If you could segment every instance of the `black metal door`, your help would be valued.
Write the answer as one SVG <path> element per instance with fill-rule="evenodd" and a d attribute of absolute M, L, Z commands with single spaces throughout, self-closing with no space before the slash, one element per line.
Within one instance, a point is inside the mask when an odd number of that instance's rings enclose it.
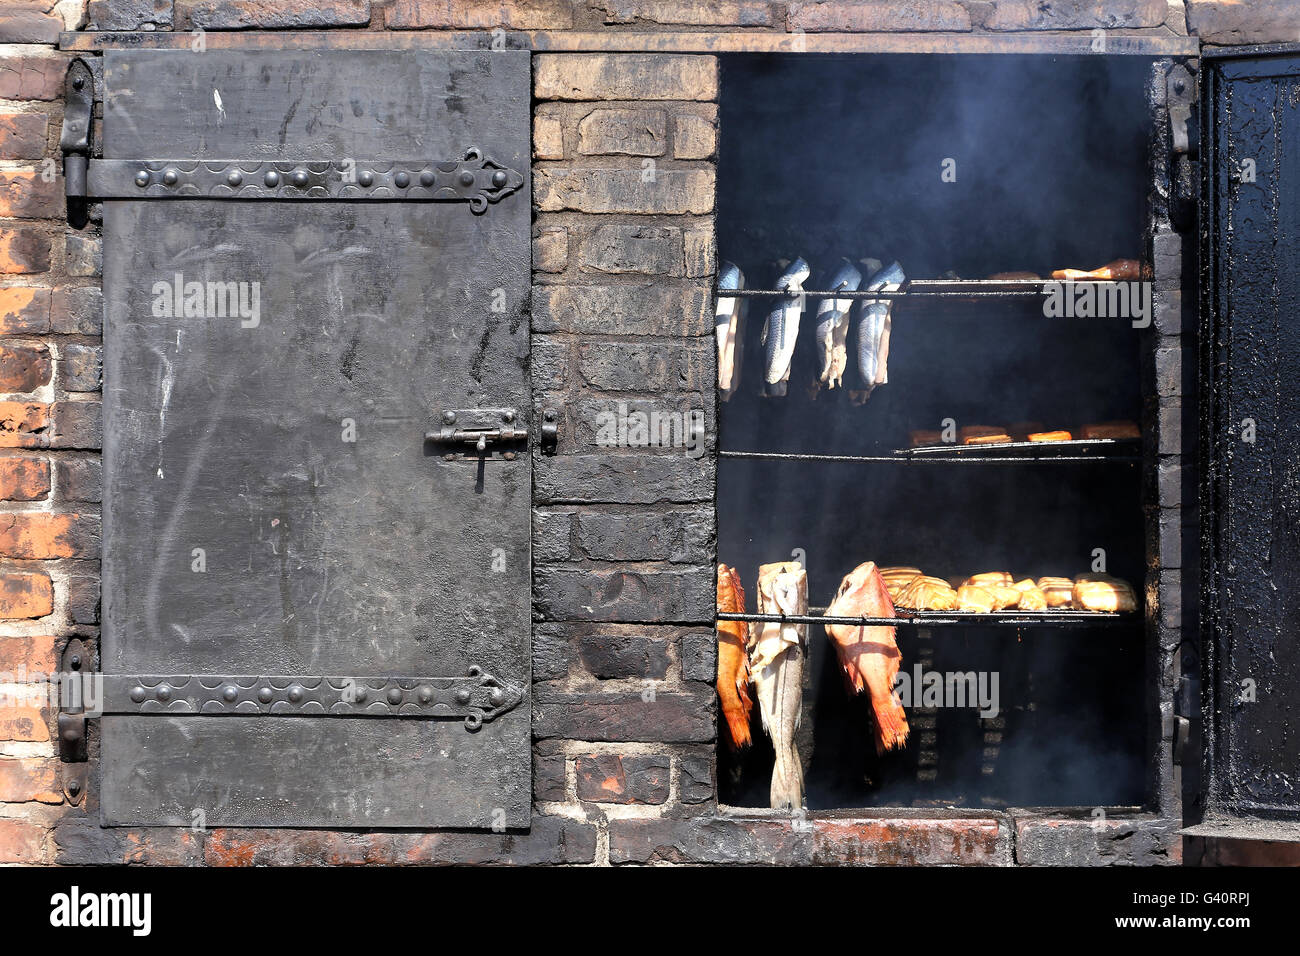
<path fill-rule="evenodd" d="M 1201 218 L 1207 241 L 1202 334 L 1206 465 L 1202 516 L 1206 592 L 1205 675 L 1206 762 L 1205 827 L 1197 832 L 1212 834 L 1246 822 L 1294 820 L 1300 807 L 1300 510 L 1300 232 L 1300 58 L 1293 54 L 1238 57 L 1210 62 L 1206 84 L 1205 199 Z M 1285 831 L 1266 824 L 1261 832 L 1277 840 Z"/>
<path fill-rule="evenodd" d="M 530 279 L 529 58 L 525 52 L 129 52 L 105 55 L 103 160 L 89 164 L 89 193 L 105 198 L 105 522 L 103 651 L 102 808 L 107 824 L 527 827 L 530 803 L 530 490 L 527 294 Z"/>

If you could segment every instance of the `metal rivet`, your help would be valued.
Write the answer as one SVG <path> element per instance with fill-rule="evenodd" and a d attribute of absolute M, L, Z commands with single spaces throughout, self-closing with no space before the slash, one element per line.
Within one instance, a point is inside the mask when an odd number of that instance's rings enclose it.
<path fill-rule="evenodd" d="M 288 688 L 287 695 L 289 700 L 294 703 L 298 703 L 302 701 L 305 695 L 305 690 L 299 685 L 292 685 Z"/>
<path fill-rule="evenodd" d="M 231 703 L 235 702 L 238 697 L 238 689 L 233 685 L 225 685 L 222 690 L 222 697 L 226 702 Z"/>
<path fill-rule="evenodd" d="M 74 89 L 80 91 L 84 86 L 84 77 L 80 76 L 76 76 L 73 80 L 73 85 Z"/>
<path fill-rule="evenodd" d="M 403 698 L 402 689 L 394 687 L 389 689 L 387 692 L 387 699 L 390 704 L 395 705 L 400 704 Z"/>
<path fill-rule="evenodd" d="M 137 685 L 132 688 L 129 693 L 130 699 L 136 703 L 142 703 L 146 696 L 146 690 L 141 686 Z"/>
<path fill-rule="evenodd" d="M 150 181 L 150 176 L 147 170 L 140 170 L 135 174 L 134 181 L 137 186 L 142 188 L 147 186 Z"/>
<path fill-rule="evenodd" d="M 428 187 L 433 185 L 436 178 L 434 173 L 428 169 L 420 173 L 420 182 L 422 186 Z"/>
<path fill-rule="evenodd" d="M 516 457 L 515 453 L 511 451 L 505 451 L 502 456 L 504 460 L 509 461 L 514 461 Z"/>
<path fill-rule="evenodd" d="M 258 699 L 263 703 L 270 703 L 274 696 L 273 690 L 269 687 L 261 687 L 258 692 Z"/>
<path fill-rule="evenodd" d="M 368 698 L 367 689 L 363 687 L 357 687 L 353 692 L 353 698 L 355 703 L 359 704 L 364 702 Z"/>
<path fill-rule="evenodd" d="M 421 704 L 426 706 L 432 702 L 434 697 L 432 689 L 426 686 L 422 686 L 418 692 L 418 699 Z"/>
<path fill-rule="evenodd" d="M 466 187 L 472 186 L 475 184 L 476 178 L 473 172 L 467 170 L 460 173 L 459 180 L 462 185 Z"/>
<path fill-rule="evenodd" d="M 505 694 L 501 689 L 497 688 L 491 691 L 490 698 L 491 703 L 495 706 L 500 706 L 505 701 Z"/>
<path fill-rule="evenodd" d="M 168 701 L 172 695 L 172 689 L 166 684 L 160 684 L 155 693 L 158 700 L 164 702 Z"/>
<path fill-rule="evenodd" d="M 515 419 L 515 412 L 512 410 L 507 410 L 503 412 L 502 417 L 503 421 L 507 423 L 512 423 Z"/>
<path fill-rule="evenodd" d="M 544 410 L 544 420 L 549 421 L 554 421 L 556 417 L 556 412 L 550 409 Z"/>
<path fill-rule="evenodd" d="M 296 170 L 291 177 L 294 186 L 298 188 L 304 188 L 308 185 L 309 179 L 308 174 L 304 171 L 300 170 Z"/>
<path fill-rule="evenodd" d="M 506 186 L 508 179 L 506 172 L 502 170 L 494 172 L 491 180 L 494 187 L 501 188 Z"/>
<path fill-rule="evenodd" d="M 469 703 L 471 699 L 471 694 L 469 690 L 465 689 L 459 689 L 456 694 L 456 699 L 458 703 L 464 705 Z"/>
<path fill-rule="evenodd" d="M 80 781 L 75 779 L 68 782 L 67 788 L 69 793 L 74 796 L 80 792 L 81 788 Z"/>
<path fill-rule="evenodd" d="M 363 171 L 358 175 L 358 181 L 363 187 L 367 187 L 371 186 L 374 180 L 373 174 L 369 170 Z"/>
<path fill-rule="evenodd" d="M 80 655 L 75 654 L 70 657 L 70 665 L 73 670 L 79 670 L 81 666 L 81 659 Z"/>
<path fill-rule="evenodd" d="M 230 186 L 235 187 L 240 186 L 243 182 L 243 176 L 241 172 L 237 170 L 231 170 L 227 176 L 227 182 Z"/>
<path fill-rule="evenodd" d="M 456 420 L 456 415 L 454 411 L 444 411 L 442 417 L 444 422 L 448 424 L 453 424 Z"/>
<path fill-rule="evenodd" d="M 410 176 L 404 171 L 400 171 L 394 175 L 394 183 L 399 188 L 406 188 L 410 182 Z"/>
<path fill-rule="evenodd" d="M 272 188 L 277 186 L 280 182 L 280 177 L 277 171 L 273 170 L 268 170 L 264 176 L 264 182 L 266 186 Z"/>
<path fill-rule="evenodd" d="M 175 170 L 167 169 L 162 176 L 163 183 L 168 186 L 174 186 L 178 181 L 179 177 Z"/>

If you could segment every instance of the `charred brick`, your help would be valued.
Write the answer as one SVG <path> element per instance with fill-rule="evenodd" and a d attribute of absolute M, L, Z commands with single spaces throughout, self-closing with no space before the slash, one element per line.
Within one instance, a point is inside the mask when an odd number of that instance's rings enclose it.
<path fill-rule="evenodd" d="M 687 633 L 681 638 L 680 647 L 682 678 L 685 680 L 711 682 L 715 681 L 717 670 L 717 639 L 712 631 Z"/>
<path fill-rule="evenodd" d="M 533 480 L 538 503 L 574 503 L 585 504 L 608 503 L 644 504 L 706 502 L 712 500 L 714 492 L 714 465 L 707 458 L 693 459 L 683 455 L 606 454 L 602 455 L 569 455 L 538 459 Z"/>
<path fill-rule="evenodd" d="M 711 618 L 714 603 L 712 567 L 684 569 L 666 567 L 634 570 L 618 570 L 539 568 L 534 572 L 534 603 L 536 611 L 545 619 L 578 621 L 677 622 L 699 622 Z"/>
<path fill-rule="evenodd" d="M 667 674 L 669 662 L 666 640 L 648 637 L 601 633 L 582 636 L 579 647 L 580 658 L 585 668 L 592 676 L 602 679 L 641 678 L 646 679 L 663 679 Z"/>
<path fill-rule="evenodd" d="M 691 564 L 712 563 L 715 530 L 712 511 L 703 510 L 624 513 L 585 513 L 578 516 L 577 545 L 584 557 L 600 561 L 665 561 Z"/>
<path fill-rule="evenodd" d="M 600 803 L 657 805 L 667 801 L 670 787 L 670 759 L 666 755 L 628 756 L 600 754 L 576 757 L 575 764 L 578 799 Z"/>
<path fill-rule="evenodd" d="M 533 701 L 533 732 L 536 739 L 553 738 L 588 741 L 673 743 L 680 742 L 705 743 L 715 738 L 714 697 L 712 689 L 706 687 L 686 693 L 649 688 L 641 694 L 589 693 L 569 693 L 535 689 Z"/>

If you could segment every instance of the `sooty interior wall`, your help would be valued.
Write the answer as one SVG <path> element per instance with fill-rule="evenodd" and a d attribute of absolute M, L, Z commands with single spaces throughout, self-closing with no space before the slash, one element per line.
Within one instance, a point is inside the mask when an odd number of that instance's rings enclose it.
<path fill-rule="evenodd" d="M 1147 171 L 1146 61 L 1098 57 L 762 57 L 724 59 L 720 111 L 718 258 L 739 265 L 750 288 L 773 288 L 784 261 L 801 255 L 813 267 L 807 289 L 822 289 L 841 258 L 898 260 L 910 278 L 982 278 L 999 271 L 1086 268 L 1141 253 Z M 1131 625 L 1077 628 L 899 628 L 903 668 L 998 674 L 1000 715 L 983 721 L 972 709 L 911 710 L 913 736 L 906 751 L 877 758 L 871 743 L 869 704 L 848 696 L 822 627 L 811 627 L 800 743 L 810 809 L 861 806 L 1141 806 L 1145 796 L 1146 682 L 1140 616 Z M 1107 569 L 1140 589 L 1144 574 L 1140 468 L 1128 462 L 993 465 L 781 462 L 723 459 L 718 470 L 719 561 L 738 567 L 752 604 L 758 566 L 805 552 L 812 606 L 829 604 L 843 575 L 863 561 L 912 565 L 944 578 L 997 569 L 1033 577 L 1087 572 L 1099 547 L 1106 552 Z M 809 300 L 786 398 L 759 398 L 764 304 L 750 299 L 740 389 L 720 412 L 721 446 L 733 450 L 876 454 L 907 445 L 909 429 L 1035 421 L 1054 429 L 1113 419 L 1142 420 L 1139 333 L 1123 320 L 1046 318 L 1038 301 L 999 300 L 952 309 L 906 300 L 894 308 L 888 382 L 857 408 L 840 389 L 810 398 L 806 386 L 817 377 Z M 744 758 L 720 754 L 719 795 L 727 804 L 765 806 L 773 757 L 755 717 L 755 746 Z M 941 179 L 945 160 L 955 160 L 955 182 Z"/>

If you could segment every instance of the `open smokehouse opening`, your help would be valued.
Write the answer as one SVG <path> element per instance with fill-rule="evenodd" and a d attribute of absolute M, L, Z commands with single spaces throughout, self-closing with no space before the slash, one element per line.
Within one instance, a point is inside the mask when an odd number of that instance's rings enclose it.
<path fill-rule="evenodd" d="M 1142 614 L 1145 536 L 1142 500 L 1143 344 L 1143 242 L 1151 113 L 1145 89 L 1151 63 L 1139 57 L 1079 56 L 734 56 L 723 59 L 719 115 L 718 222 L 719 471 L 719 798 L 733 807 L 874 808 L 1141 807 L 1148 803 L 1147 759 L 1158 718 Z M 801 294 L 832 289 L 845 298 Z"/>

